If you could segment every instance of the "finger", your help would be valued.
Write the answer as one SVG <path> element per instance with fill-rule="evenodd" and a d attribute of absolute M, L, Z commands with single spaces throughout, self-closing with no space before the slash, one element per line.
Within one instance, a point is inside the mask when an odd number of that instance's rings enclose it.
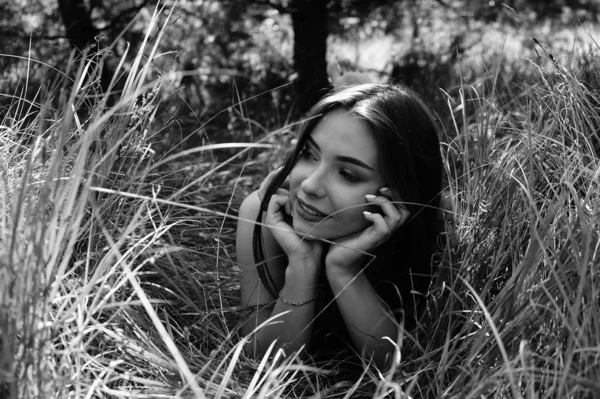
<path fill-rule="evenodd" d="M 410 211 L 403 205 L 400 205 L 399 211 L 401 215 L 400 221 L 398 227 L 402 226 L 403 225 L 408 221 L 411 215 Z"/>
<path fill-rule="evenodd" d="M 392 231 L 399 227 L 402 217 L 401 213 L 398 207 L 387 198 L 383 196 L 379 196 L 368 194 L 365 197 L 368 203 L 372 204 L 379 205 L 383 212 L 386 220 Z"/>
<path fill-rule="evenodd" d="M 290 197 L 288 196 L 290 195 L 289 190 L 281 188 L 280 188 L 274 193 L 276 194 Z"/>
<path fill-rule="evenodd" d="M 387 187 L 381 187 L 383 188 L 379 189 L 379 194 L 391 200 L 393 195 L 392 190 L 391 190 Z"/>
<path fill-rule="evenodd" d="M 283 213 L 287 201 L 287 197 L 275 194 L 271 198 L 267 207 L 267 209 L 265 221 L 269 224 L 274 225 L 284 220 Z"/>
<path fill-rule="evenodd" d="M 289 197 L 282 195 L 278 194 L 274 194 L 271 198 L 269 202 L 268 209 L 267 207 L 268 212 L 273 213 L 280 211 L 285 205 L 288 201 Z"/>
<path fill-rule="evenodd" d="M 363 213 L 366 220 L 372 223 L 372 227 L 379 237 L 377 238 L 381 239 L 389 236 L 389 232 L 393 230 L 389 228 L 389 227 L 383 216 L 379 214 L 365 211 Z"/>
<path fill-rule="evenodd" d="M 262 200 L 263 199 L 267 189 L 271 184 L 277 175 L 282 169 L 284 167 L 281 167 L 277 169 L 268 174 L 267 176 L 261 184 L 258 191 L 259 198 Z"/>
<path fill-rule="evenodd" d="M 278 168 L 268 174 L 261 184 L 261 185 L 259 190 L 266 191 L 267 188 L 272 182 L 282 168 Z"/>
<path fill-rule="evenodd" d="M 286 214 L 291 216 L 292 207 L 291 205 L 291 201 L 289 199 L 289 195 L 288 198 L 288 202 L 287 200 L 284 206 L 284 211 Z"/>
<path fill-rule="evenodd" d="M 406 208 L 402 202 L 400 201 L 394 201 L 394 197 L 396 197 L 392 191 L 387 187 L 382 187 L 379 191 L 379 195 L 383 196 L 391 201 L 397 208 L 406 210 Z"/>
<path fill-rule="evenodd" d="M 289 205 L 286 205 L 290 202 L 288 197 L 279 195 L 273 195 L 269 203 L 265 221 L 274 237 L 282 247 L 286 253 L 295 247 L 298 243 L 296 242 L 298 238 L 294 231 L 292 226 L 285 220 L 284 213 Z M 290 244 L 290 239 L 295 243 Z M 288 235 L 293 232 L 292 236 Z"/>

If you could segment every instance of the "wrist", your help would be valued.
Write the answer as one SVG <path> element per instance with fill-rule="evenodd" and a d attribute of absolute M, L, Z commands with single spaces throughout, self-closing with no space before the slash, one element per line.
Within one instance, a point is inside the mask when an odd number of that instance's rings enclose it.
<path fill-rule="evenodd" d="M 317 294 L 316 290 L 313 290 L 313 296 L 308 299 L 304 300 L 300 302 L 294 302 L 287 299 L 286 298 L 283 294 L 284 289 L 283 289 L 281 290 L 280 290 L 278 295 L 280 300 L 285 304 L 288 305 L 295 307 L 300 307 L 313 302 L 318 298 L 318 294 Z"/>
<path fill-rule="evenodd" d="M 318 270 L 320 265 L 312 254 L 306 254 L 308 255 L 300 254 L 289 254 L 288 257 L 288 263 L 290 267 L 295 267 L 299 268 L 303 270 L 308 269 L 314 269 Z"/>
<path fill-rule="evenodd" d="M 325 272 L 326 278 L 334 292 L 337 290 L 347 290 L 350 286 L 354 287 L 362 281 L 367 277 L 360 265 L 353 267 L 349 267 L 349 265 L 339 265 L 326 267 Z"/>
<path fill-rule="evenodd" d="M 285 303 L 295 306 L 312 302 L 316 298 L 319 275 L 319 269 L 311 262 L 290 262 L 285 272 L 285 284 L 283 288 L 279 293 L 279 298 Z"/>
<path fill-rule="evenodd" d="M 318 279 L 318 276 L 320 272 L 320 266 L 313 258 L 288 258 L 288 265 L 285 272 L 286 281 L 293 281 L 296 283 L 301 284 L 304 282 L 311 284 Z"/>
<path fill-rule="evenodd" d="M 362 264 L 361 262 L 356 262 L 349 264 L 341 264 L 333 262 L 327 262 L 325 271 L 328 278 L 334 277 L 335 278 L 346 278 L 350 279 L 355 277 L 356 275 L 360 273 Z"/>

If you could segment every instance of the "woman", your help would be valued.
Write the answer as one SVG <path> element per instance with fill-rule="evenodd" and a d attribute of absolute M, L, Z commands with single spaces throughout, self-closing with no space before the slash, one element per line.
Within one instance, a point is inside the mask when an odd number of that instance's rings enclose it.
<path fill-rule="evenodd" d="M 301 130 L 296 147 L 282 168 L 272 173 L 258 191 L 249 195 L 240 206 L 237 236 L 237 255 L 241 270 L 241 302 L 255 310 L 241 329 L 244 334 L 254 333 L 246 351 L 256 356 L 264 354 L 271 344 L 288 352 L 301 350 L 318 357 L 342 353 L 341 346 L 353 348 L 364 360 L 385 368 L 402 328 L 413 328 L 418 305 L 417 298 L 426 292 L 431 274 L 431 257 L 435 251 L 438 233 L 437 212 L 441 187 L 441 160 L 438 137 L 431 113 L 416 94 L 403 87 L 384 84 L 363 84 L 335 91 L 314 106 Z M 272 317 L 272 322 L 256 328 Z"/>

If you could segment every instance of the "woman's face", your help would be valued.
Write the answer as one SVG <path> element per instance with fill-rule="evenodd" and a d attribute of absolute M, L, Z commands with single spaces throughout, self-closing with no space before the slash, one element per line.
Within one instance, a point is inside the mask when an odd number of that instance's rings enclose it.
<path fill-rule="evenodd" d="M 313 130 L 300 157 L 290 173 L 290 196 L 292 207 L 293 228 L 301 235 L 307 234 L 326 239 L 334 239 L 343 237 L 368 227 L 370 223 L 364 218 L 363 211 L 368 210 L 365 194 L 377 194 L 384 184 L 380 170 L 376 143 L 368 123 L 355 117 L 343 110 L 336 110 L 325 115 Z"/>

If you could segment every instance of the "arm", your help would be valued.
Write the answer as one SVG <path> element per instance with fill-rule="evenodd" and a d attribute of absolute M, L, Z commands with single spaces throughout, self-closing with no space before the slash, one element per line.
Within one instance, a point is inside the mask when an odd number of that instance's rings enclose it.
<path fill-rule="evenodd" d="M 389 357 L 393 354 L 399 331 L 399 325 L 387 308 L 385 304 L 379 297 L 364 273 L 347 265 L 341 266 L 327 265 L 326 271 L 327 277 L 346 327 L 355 346 L 366 361 L 373 360 L 376 366 L 382 369 L 387 365 Z"/>
<path fill-rule="evenodd" d="M 365 361 L 373 361 L 378 368 L 385 368 L 391 355 L 394 351 L 399 332 L 399 325 L 388 309 L 386 304 L 379 298 L 371 283 L 361 269 L 364 263 L 365 255 L 389 239 L 391 233 L 405 223 L 410 214 L 404 207 L 396 205 L 390 201 L 392 195 L 388 190 L 382 189 L 379 196 L 371 195 L 365 196 L 368 203 L 380 206 L 382 213 L 364 212 L 364 217 L 372 224 L 364 230 L 343 238 L 330 248 L 325 263 L 327 278 L 335 297 L 346 326 L 355 346 Z"/>
<path fill-rule="evenodd" d="M 259 325 L 272 317 L 277 316 L 273 322 L 259 329 L 245 349 L 252 356 L 262 356 L 273 341 L 277 340 L 275 348 L 283 348 L 290 351 L 295 351 L 309 344 L 312 329 L 310 323 L 314 316 L 314 302 L 298 307 L 287 304 L 282 300 L 271 295 L 259 278 L 252 249 L 252 238 L 255 223 L 249 221 L 256 220 L 260 204 L 259 196 L 256 191 L 245 199 L 240 208 L 236 240 L 237 259 L 241 269 L 241 305 L 257 308 L 257 310 L 242 327 L 242 333 L 248 335 Z M 281 296 L 289 302 L 299 303 L 315 297 L 319 269 L 312 257 L 298 256 L 297 252 L 288 257 L 279 245 L 271 230 L 265 226 L 263 230 L 263 236 L 267 266 L 277 286 L 282 289 Z M 258 306 L 271 303 L 276 300 L 274 308 L 269 307 L 258 310 Z M 274 196 L 273 202 L 283 198 Z M 277 204 L 268 208 L 273 211 Z"/>

